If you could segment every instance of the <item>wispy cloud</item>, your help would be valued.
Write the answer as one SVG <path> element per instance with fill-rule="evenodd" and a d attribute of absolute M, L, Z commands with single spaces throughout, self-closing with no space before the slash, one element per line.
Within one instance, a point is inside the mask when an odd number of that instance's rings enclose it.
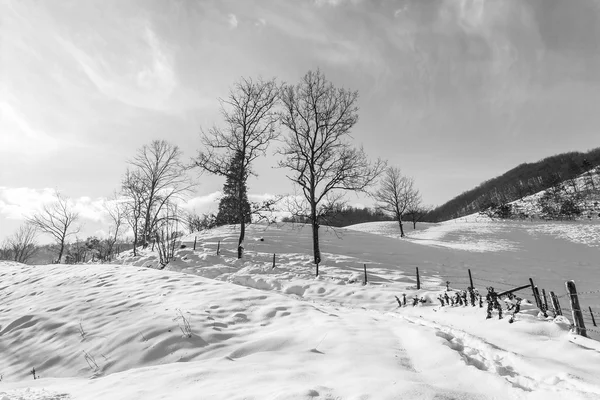
<path fill-rule="evenodd" d="M 59 148 L 60 144 L 57 139 L 40 129 L 37 129 L 31 126 L 26 117 L 8 103 L 0 100 L 0 154 L 5 153 L 25 154 L 29 155 L 46 154 L 50 153 Z"/>
<path fill-rule="evenodd" d="M 238 27 L 238 20 L 235 14 L 228 14 L 228 23 L 231 28 L 234 29 Z"/>

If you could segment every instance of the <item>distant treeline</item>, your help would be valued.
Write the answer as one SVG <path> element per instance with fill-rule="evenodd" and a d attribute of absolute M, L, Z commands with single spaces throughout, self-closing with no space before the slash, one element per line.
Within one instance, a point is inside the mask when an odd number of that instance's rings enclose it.
<path fill-rule="evenodd" d="M 584 153 L 580 152 L 570 152 L 548 157 L 534 163 L 524 163 L 498 177 L 485 181 L 473 189 L 465 192 L 444 204 L 432 210 L 426 217 L 425 221 L 436 222 L 448 220 L 481 211 L 492 201 L 498 203 L 505 203 L 518 200 L 524 197 L 552 187 L 558 180 L 562 181 L 572 179 L 584 172 L 600 166 L 600 147 Z"/>
<path fill-rule="evenodd" d="M 394 221 L 394 218 L 387 215 L 381 211 L 369 208 L 345 207 L 341 210 L 337 211 L 325 221 L 325 225 L 337 227 L 343 227 L 361 223 L 381 221 Z M 292 217 L 285 217 L 281 220 L 284 222 L 310 223 L 310 219 L 297 216 Z"/>

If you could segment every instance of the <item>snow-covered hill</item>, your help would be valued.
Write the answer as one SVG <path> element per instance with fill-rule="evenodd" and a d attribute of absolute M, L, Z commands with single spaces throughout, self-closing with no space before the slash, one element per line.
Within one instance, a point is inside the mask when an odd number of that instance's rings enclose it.
<path fill-rule="evenodd" d="M 65 265 L 31 266 L 3 263 L 0 269 L 0 399 L 390 399 L 399 398 L 422 399 L 600 399 L 600 345 L 595 341 L 571 335 L 566 319 L 543 318 L 527 300 L 511 325 L 506 318 L 485 320 L 485 309 L 477 307 L 440 307 L 437 297 L 444 293 L 447 276 L 463 276 L 450 286 L 462 290 L 467 268 L 473 268 L 475 285 L 484 293 L 489 279 L 506 285 L 521 282 L 527 274 L 514 272 L 539 264 L 532 272 L 548 275 L 564 285 L 563 277 L 576 278 L 580 291 L 599 283 L 598 248 L 532 229 L 528 237 L 518 228 L 505 234 L 512 237 L 511 247 L 490 247 L 483 253 L 470 243 L 478 237 L 480 243 L 497 241 L 500 229 L 464 227 L 452 230 L 445 224 L 424 225 L 407 240 L 348 229 L 323 232 L 323 262 L 319 278 L 314 277 L 309 229 L 290 225 L 271 226 L 255 225 L 249 227 L 245 258 L 235 259 L 236 229 L 228 226 L 183 238 L 186 248 L 178 250 L 175 260 L 163 271 L 141 267 L 154 265 L 156 255 L 148 252 L 139 257 L 123 256 L 119 265 Z M 415 266 L 421 269 L 424 290 L 415 290 Z M 400 308 L 394 296 L 407 295 L 408 305 Z M 559 268 L 562 262 L 570 262 L 578 271 Z M 411 307 L 414 295 L 427 301 Z M 552 262 L 557 247 L 564 257 Z M 363 285 L 365 263 L 368 271 L 368 285 Z M 531 250 L 524 248 L 536 241 L 541 247 Z M 465 246 L 441 246 L 462 240 Z M 196 251 L 192 250 L 195 235 L 199 239 Z M 40 379 L 34 380 L 30 372 L 33 367 Z"/>

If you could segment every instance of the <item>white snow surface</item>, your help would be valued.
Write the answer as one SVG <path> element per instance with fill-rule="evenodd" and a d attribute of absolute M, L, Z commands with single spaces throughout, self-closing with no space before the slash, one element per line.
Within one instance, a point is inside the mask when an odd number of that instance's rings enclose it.
<path fill-rule="evenodd" d="M 476 287 L 483 293 L 488 280 L 497 285 L 526 284 L 526 276 L 548 285 L 563 285 L 553 289 L 563 296 L 564 279 L 575 279 L 580 291 L 599 287 L 598 247 L 532 224 L 502 225 L 459 221 L 445 224 L 419 224 L 415 232 L 408 226 L 409 240 L 394 238 L 391 224 L 373 223 L 346 229 L 321 231 L 323 258 L 319 277 L 315 277 L 311 256 L 310 229 L 288 224 L 276 226 L 252 225 L 247 230 L 244 259 L 236 260 L 237 230 L 233 227 L 225 227 L 185 237 L 175 259 L 163 270 L 156 269 L 156 254 L 146 250 L 136 257 L 124 253 L 117 264 L 57 265 L 32 266 L 0 261 L 0 400 L 124 399 L 600 399 L 600 342 L 571 334 L 567 318 L 543 318 L 527 300 L 511 325 L 506 318 L 485 320 L 485 309 L 477 307 L 440 307 L 436 297 L 444 293 L 447 276 L 460 276 L 450 288 L 464 288 L 468 267 L 473 270 Z M 423 290 L 416 291 L 415 266 L 420 268 Z M 407 306 L 399 307 L 394 296 L 409 298 Z M 413 296 L 425 299 L 426 303 L 411 307 Z M 365 264 L 369 283 L 363 284 Z M 588 227 L 597 234 L 598 225 Z M 33 380 L 32 367 L 39 379 Z"/>

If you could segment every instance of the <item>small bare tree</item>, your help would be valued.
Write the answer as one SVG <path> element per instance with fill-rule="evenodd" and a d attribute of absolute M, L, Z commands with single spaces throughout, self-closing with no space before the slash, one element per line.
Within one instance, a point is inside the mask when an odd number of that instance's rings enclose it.
<path fill-rule="evenodd" d="M 240 235 L 238 241 L 238 258 L 242 258 L 247 215 L 248 211 L 244 206 L 246 193 L 244 193 L 248 177 L 256 174 L 251 165 L 258 157 L 266 155 L 266 151 L 269 145 L 278 135 L 275 129 L 277 118 L 275 111 L 278 97 L 278 90 L 275 80 L 268 80 L 244 78 L 235 83 L 226 99 L 219 99 L 221 107 L 221 113 L 225 121 L 225 128 L 214 127 L 204 134 L 201 139 L 203 147 L 194 161 L 195 165 L 212 174 L 223 176 L 235 183 L 237 187 L 238 219 L 240 226 Z M 230 168 L 233 159 L 239 160 L 235 168 Z"/>
<path fill-rule="evenodd" d="M 59 248 L 56 263 L 61 262 L 66 242 L 69 237 L 78 233 L 81 227 L 74 227 L 75 222 L 79 219 L 79 214 L 73 210 L 68 199 L 62 196 L 59 192 L 55 192 L 55 196 L 56 200 L 52 203 L 44 205 L 41 211 L 26 220 L 39 231 L 50 235 L 55 241 Z"/>
<path fill-rule="evenodd" d="M 381 182 L 380 187 L 373 195 L 377 203 L 377 207 L 384 212 L 394 217 L 398 223 L 401 234 L 401 238 L 405 236 L 403 226 L 402 219 L 405 213 L 413 206 L 420 203 L 420 196 L 419 191 L 415 188 L 413 179 L 402 174 L 400 169 L 396 167 L 390 166 L 386 170 Z"/>
<path fill-rule="evenodd" d="M 138 171 L 127 170 L 122 182 L 122 194 L 125 198 L 124 207 L 124 212 L 127 223 L 131 228 L 133 232 L 133 255 L 136 256 L 137 252 L 138 238 L 141 227 L 144 226 L 144 198 L 146 191 L 145 184 Z"/>
<path fill-rule="evenodd" d="M 159 255 L 159 259 L 162 269 L 173 259 L 175 252 L 175 246 L 177 237 L 179 237 L 180 233 L 178 229 L 181 218 L 179 211 L 179 209 L 176 204 L 167 203 L 161 212 L 160 218 L 154 232 L 154 239 L 156 243 Z"/>
<path fill-rule="evenodd" d="M 126 205 L 115 192 L 110 200 L 104 202 L 104 208 L 110 220 L 109 236 L 106 241 L 107 247 L 107 254 L 109 258 L 113 255 L 115 245 L 122 233 L 126 220 Z"/>
<path fill-rule="evenodd" d="M 301 191 L 301 201 L 295 203 L 292 213 L 297 217 L 309 219 L 312 228 L 314 261 L 318 277 L 321 255 L 319 241 L 319 229 L 322 219 L 338 208 L 337 204 L 342 201 L 343 191 L 363 192 L 377 179 L 386 164 L 380 160 L 374 163 L 369 162 L 362 148 L 355 148 L 349 143 L 350 131 L 358 119 L 358 108 L 356 104 L 358 97 L 358 92 L 335 87 L 328 81 L 320 70 L 308 72 L 297 85 L 284 85 L 281 90 L 281 98 L 284 109 L 280 116 L 282 125 L 288 129 L 289 133 L 280 152 L 284 158 L 278 165 L 292 171 L 288 177 Z"/>
<path fill-rule="evenodd" d="M 178 146 L 173 145 L 163 140 L 155 140 L 139 149 L 135 157 L 129 162 L 136 170 L 135 178 L 141 182 L 138 186 L 142 191 L 142 218 L 143 224 L 140 229 L 144 246 L 146 246 L 160 218 L 161 212 L 168 202 L 172 202 L 183 197 L 190 192 L 193 186 L 180 159 L 182 154 Z"/>
<path fill-rule="evenodd" d="M 27 263 L 37 252 L 39 248 L 36 242 L 37 231 L 35 226 L 29 223 L 25 223 L 19 227 L 19 229 L 11 236 L 7 238 L 3 246 L 5 252 L 4 257 L 20 263 Z"/>

